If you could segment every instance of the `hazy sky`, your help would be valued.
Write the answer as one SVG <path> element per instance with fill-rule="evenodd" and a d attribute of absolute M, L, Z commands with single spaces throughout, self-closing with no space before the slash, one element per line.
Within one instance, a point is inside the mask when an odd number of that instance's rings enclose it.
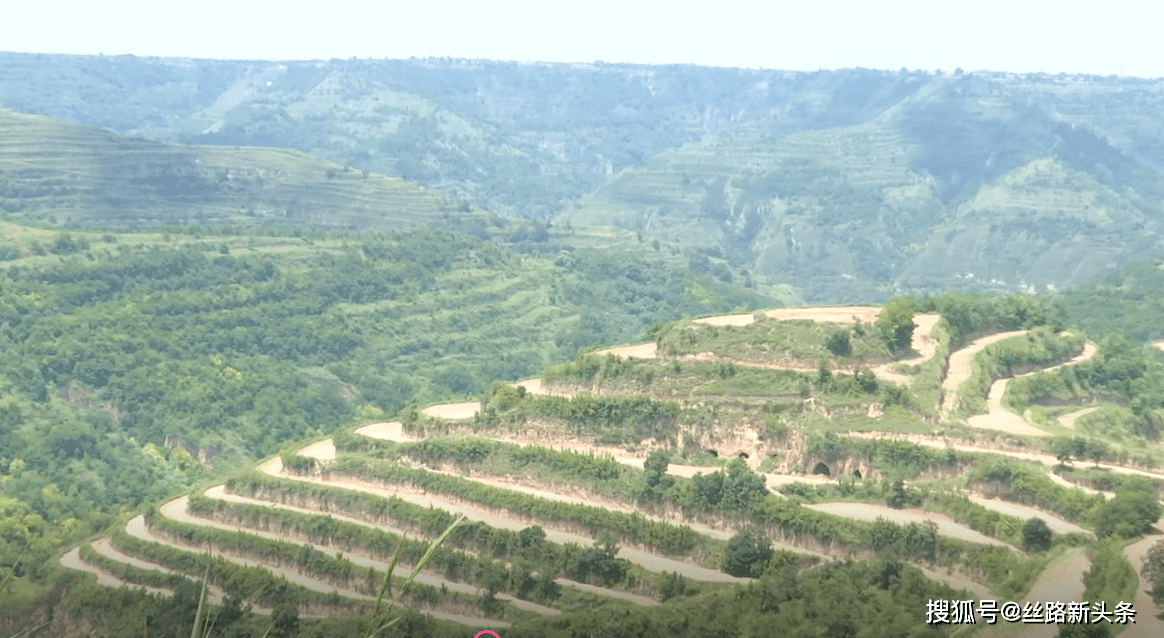
<path fill-rule="evenodd" d="M 117 0 L 66 2 L 12 2 L 0 24 L 0 51 L 259 59 L 398 58 L 440 56 L 531 61 L 673 63 L 807 70 L 855 67 L 1034 72 L 1164 76 L 1164 2 L 1120 0 L 1098 2 L 1026 0 L 926 1 L 921 0 L 754 2 L 723 0 L 688 3 L 677 0 L 556 2 L 430 0 L 394 1 L 335 0 L 329 2 L 217 0 L 175 3 L 162 0 Z"/>

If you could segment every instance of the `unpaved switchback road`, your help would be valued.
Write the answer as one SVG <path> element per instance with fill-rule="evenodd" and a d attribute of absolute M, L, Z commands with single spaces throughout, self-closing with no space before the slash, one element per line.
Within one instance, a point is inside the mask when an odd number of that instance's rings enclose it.
<path fill-rule="evenodd" d="M 974 356 L 988 346 L 1008 338 L 1022 335 L 1028 332 L 1023 330 L 991 334 L 976 340 L 964 347 L 951 353 L 949 357 L 946 377 L 943 381 L 943 412 L 951 412 L 956 404 L 959 387 L 970 378 L 972 372 L 971 363 Z"/>
<path fill-rule="evenodd" d="M 481 408 L 480 402 L 463 402 L 459 403 L 434 405 L 423 409 L 422 413 L 428 416 L 443 419 L 458 420 L 471 419 Z"/>
<path fill-rule="evenodd" d="M 382 572 L 387 571 L 388 563 L 367 556 L 356 551 L 329 546 L 315 541 L 309 541 L 318 549 L 331 553 L 342 553 L 346 559 L 361 567 L 369 567 Z M 207 489 L 204 493 L 207 497 L 228 501 L 253 504 L 311 514 L 320 514 L 305 509 L 279 505 L 226 493 L 224 484 Z M 435 587 L 444 587 L 450 590 L 471 595 L 477 595 L 481 592 L 479 587 L 444 579 L 434 575 L 422 572 L 415 577 L 416 582 Z M 558 610 L 518 599 L 506 594 L 497 594 L 496 597 L 517 607 L 545 615 L 560 614 Z M 238 527 L 219 523 L 205 518 L 189 515 L 188 508 L 182 521 L 232 531 L 238 530 Z M 289 540 L 282 536 L 247 527 L 242 530 L 246 533 L 276 540 Z M 405 578 L 411 573 L 411 569 L 406 567 L 397 567 L 392 574 L 399 578 Z M 356 519 L 339 515 L 327 514 L 333 519 L 360 524 Z M 403 534 L 402 531 L 376 526 L 392 533 Z"/>
<path fill-rule="evenodd" d="M 67 568 L 96 575 L 97 582 L 101 585 L 115 588 L 126 587 L 133 589 L 140 589 L 152 594 L 166 596 L 173 596 L 174 592 L 171 590 L 126 582 L 82 560 L 80 556 L 80 547 L 75 547 L 61 556 L 60 563 Z"/>
<path fill-rule="evenodd" d="M 1061 464 L 1055 456 L 1044 452 L 1020 452 L 989 447 L 952 442 L 940 437 L 896 432 L 850 432 L 849 436 L 864 438 L 904 440 L 935 449 L 944 449 L 948 448 L 969 453 L 995 454 L 1025 460 L 1039 462 L 1051 468 Z M 1117 473 L 1139 475 L 1164 481 L 1164 472 L 1154 472 L 1101 463 L 1097 467 Z M 1113 493 L 1100 491 L 1073 483 L 1052 472 L 1047 475 L 1053 481 L 1068 488 L 1077 488 L 1089 494 L 1102 494 L 1107 498 L 1115 497 Z"/>
<path fill-rule="evenodd" d="M 1013 378 L 1020 378 L 1051 371 L 1085 362 L 1095 356 L 1098 351 L 1097 345 L 1088 341 L 1080 354 L 1066 362 L 1016 376 L 997 380 L 991 385 L 987 399 L 988 414 L 971 416 L 966 422 L 973 427 L 1002 431 L 1013 434 L 1037 436 L 1049 436 L 1049 433 L 1032 425 L 1024 418 L 1007 409 L 1002 403 L 1009 381 Z M 1074 421 L 1070 424 L 1073 428 Z"/>
<path fill-rule="evenodd" d="M 909 359 L 894 361 L 875 366 L 872 370 L 876 377 L 885 381 L 901 385 L 908 385 L 913 381 L 913 376 L 900 374 L 893 369 L 898 366 L 915 366 L 923 364 L 933 358 L 936 353 L 937 342 L 932 335 L 934 329 L 941 318 L 941 314 L 919 314 L 914 317 L 915 328 L 911 341 L 911 349 L 918 355 Z"/>

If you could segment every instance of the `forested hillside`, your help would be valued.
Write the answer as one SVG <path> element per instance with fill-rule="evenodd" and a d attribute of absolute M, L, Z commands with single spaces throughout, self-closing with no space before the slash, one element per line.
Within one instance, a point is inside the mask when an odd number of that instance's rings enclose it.
<path fill-rule="evenodd" d="M 330 431 L 355 419 L 399 411 L 407 403 L 481 392 L 496 379 L 518 379 L 594 344 L 638 338 L 651 323 L 710 311 L 769 305 L 774 299 L 729 282 L 733 276 L 721 262 L 718 279 L 707 257 L 671 247 L 642 253 L 557 246 L 543 228 L 541 241 L 525 240 L 535 229 L 518 221 L 504 226 L 517 243 L 487 241 L 448 230 L 416 230 L 385 234 L 344 234 L 300 229 L 273 236 L 239 228 L 176 227 L 169 233 L 65 233 L 0 222 L 0 444 L 1 524 L 0 565 L 11 566 L 21 554 L 30 576 L 43 577 L 49 556 L 67 543 L 107 526 L 115 515 L 189 485 L 210 468 L 221 469 L 277 450 L 283 442 Z"/>
<path fill-rule="evenodd" d="M 680 66 L 529 64 L 455 60 L 340 60 L 305 62 L 250 62 L 8 54 L 0 55 L 0 104 L 155 139 L 203 144 L 292 147 L 353 167 L 408 178 L 445 194 L 456 208 L 466 203 L 504 214 L 567 221 L 576 226 L 615 225 L 649 238 L 672 239 L 716 249 L 733 262 L 796 286 L 807 299 L 857 300 L 885 297 L 899 291 L 1063 289 L 1112 266 L 1160 250 L 1160 171 L 1164 163 L 1164 133 L 1150 115 L 1163 107 L 1159 81 L 1109 77 L 849 70 L 808 73 Z M 320 212 L 307 222 L 336 225 Z"/>

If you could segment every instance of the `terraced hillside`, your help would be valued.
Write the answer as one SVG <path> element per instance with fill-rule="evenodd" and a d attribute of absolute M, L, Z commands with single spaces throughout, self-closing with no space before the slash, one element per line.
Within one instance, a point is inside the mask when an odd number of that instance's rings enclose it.
<path fill-rule="evenodd" d="M 819 72 L 609 64 L 525 64 L 480 60 L 231 61 L 0 53 L 0 105 L 161 141 L 292 148 L 334 161 L 410 179 L 490 211 L 582 227 L 611 227 L 649 241 L 675 239 L 718 252 L 734 264 L 792 285 L 807 299 L 828 302 L 884 299 L 900 291 L 1064 289 L 1114 266 L 1159 253 L 1164 135 L 1155 116 L 1164 105 L 1159 79 L 851 69 Z M 333 227 L 375 221 L 359 211 L 330 216 L 304 192 L 300 207 L 278 202 L 309 221 Z M 314 174 L 320 195 L 333 197 L 346 173 L 322 184 Z M 156 173 L 134 177 L 167 179 Z"/>
<path fill-rule="evenodd" d="M 50 118 L 0 109 L 0 133 L 6 141 L 0 151 L 0 207 L 13 219 L 74 227 L 121 228 L 199 223 L 288 225 L 294 224 L 346 229 L 389 228 L 447 223 L 450 216 L 470 218 L 469 206 L 405 180 L 355 169 L 289 149 L 252 147 L 194 146 L 149 141 Z"/>
<path fill-rule="evenodd" d="M 133 517 L 110 537 L 65 554 L 65 565 L 98 573 L 103 583 L 165 589 L 202 572 L 213 554 L 211 597 L 240 596 L 263 612 L 291 601 L 322 629 L 355 613 L 367 614 L 398 546 L 402 548 L 395 575 L 420 565 L 419 577 L 399 602 L 426 615 L 425 635 L 459 635 L 473 627 L 502 627 L 514 635 L 567 635 L 588 627 L 670 627 L 682 635 L 713 623 L 732 636 L 753 621 L 791 628 L 816 616 L 817 588 L 844 581 L 849 589 L 833 590 L 830 616 L 903 636 L 925 624 L 925 599 L 1076 600 L 1135 603 L 1138 622 L 1122 635 L 1157 635 L 1164 627 L 1136 575 L 1151 537 L 1135 541 L 1158 518 L 1164 471 L 1122 449 L 1093 461 L 1116 493 L 1100 491 L 1058 446 L 1063 426 L 998 415 L 1009 401 L 985 399 L 1005 378 L 1041 369 L 1047 374 L 1094 365 L 1104 354 L 1080 337 L 1038 324 L 957 345 L 947 320 L 936 314 L 917 314 L 910 349 L 889 354 L 873 344 L 883 310 L 869 307 L 781 311 L 708 317 L 659 328 L 657 342 L 590 354 L 548 369 L 541 378 L 497 384 L 477 401 L 406 408 L 398 421 L 363 423 L 263 462 L 255 469 Z M 1115 511 L 1147 489 L 1156 514 L 1121 540 L 1105 539 Z M 723 614 L 721 604 L 751 597 L 777 581 L 800 593 L 773 607 Z M 1054 635 L 1055 626 L 1003 625 L 974 635 Z M 466 517 L 429 556 L 426 545 L 458 517 Z M 847 335 L 851 349 L 821 359 L 819 349 L 840 350 L 838 332 Z M 932 627 L 934 635 L 965 635 L 961 627 Z M 972 424 L 974 407 L 986 404 L 987 420 Z M 852 580 L 853 569 L 879 575 Z M 781 348 L 794 335 L 798 349 Z M 893 615 L 873 610 L 896 605 Z"/>

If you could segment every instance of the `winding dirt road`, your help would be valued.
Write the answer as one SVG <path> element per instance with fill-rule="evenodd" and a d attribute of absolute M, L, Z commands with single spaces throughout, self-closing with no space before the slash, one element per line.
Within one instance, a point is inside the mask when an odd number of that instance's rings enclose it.
<path fill-rule="evenodd" d="M 943 413 L 947 413 L 953 410 L 957 400 L 959 387 L 970 378 L 972 371 L 971 364 L 975 355 L 990 345 L 1009 338 L 1024 335 L 1027 331 L 1021 330 L 987 335 L 972 342 L 968 345 L 950 354 L 948 361 L 947 373 L 942 385 L 944 398 L 942 409 Z"/>
<path fill-rule="evenodd" d="M 1082 363 L 1092 358 L 1099 351 L 1095 343 L 1087 342 L 1081 353 L 1067 362 L 1012 377 L 997 380 L 991 385 L 987 399 L 988 414 L 968 417 L 967 424 L 973 427 L 1001 431 L 1013 434 L 1036 436 L 1049 436 L 1049 433 L 1032 425 L 1024 418 L 1011 411 L 1001 403 L 1010 379 L 1027 377 Z M 1086 414 L 1087 410 L 1078 411 Z M 1071 420 L 1072 428 L 1075 422 Z"/>
<path fill-rule="evenodd" d="M 444 404 L 434 405 L 423 409 L 422 413 L 428 416 L 437 418 L 453 420 L 462 420 L 472 418 L 481 408 L 480 402 L 461 402 L 463 403 Z"/>
<path fill-rule="evenodd" d="M 101 585 L 115 588 L 126 587 L 133 589 L 140 589 L 152 594 L 166 596 L 173 596 L 173 590 L 148 586 L 124 581 L 101 569 L 84 561 L 80 556 L 80 547 L 74 547 L 64 554 L 59 560 L 62 565 L 70 569 L 90 573 L 96 576 L 97 582 Z"/>

